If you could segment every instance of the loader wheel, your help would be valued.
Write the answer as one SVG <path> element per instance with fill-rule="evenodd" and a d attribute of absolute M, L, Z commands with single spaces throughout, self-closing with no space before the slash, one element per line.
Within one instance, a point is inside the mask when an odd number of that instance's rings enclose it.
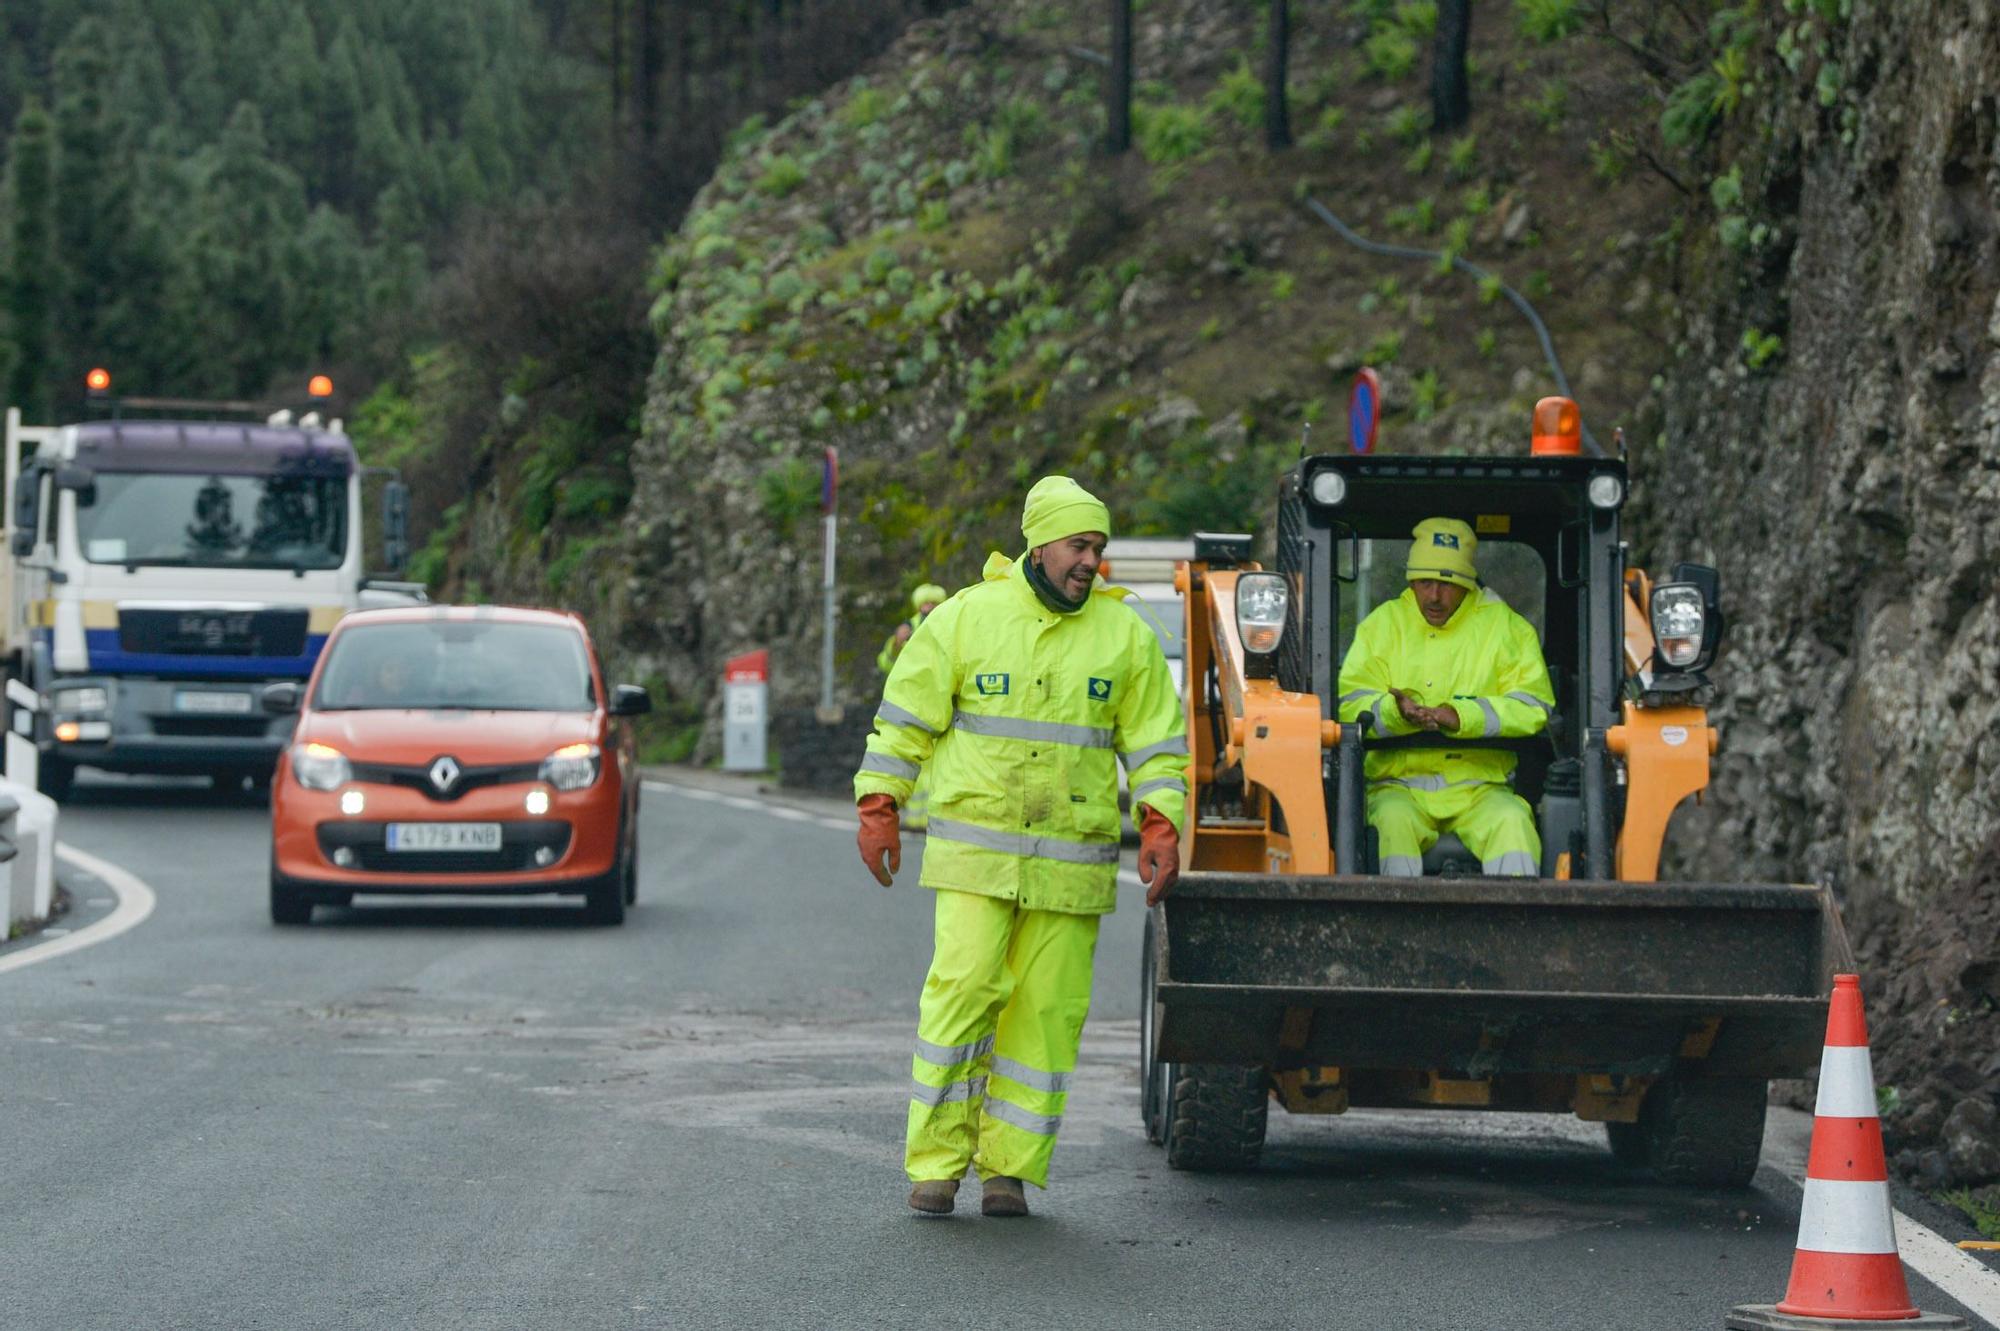
<path fill-rule="evenodd" d="M 1751 1181 L 1759 1160 L 1766 1113 L 1767 1083 L 1761 1079 L 1717 1078 L 1667 1079 L 1650 1090 L 1641 1108 L 1638 1126 L 1644 1136 L 1650 1161 L 1659 1179 L 1670 1184 L 1741 1188 Z"/>
<path fill-rule="evenodd" d="M 1649 1141 L 1643 1125 L 1637 1122 L 1622 1122 L 1608 1121 L 1604 1124 L 1610 1150 L 1617 1162 L 1629 1168 L 1645 1168 L 1649 1163 Z"/>
<path fill-rule="evenodd" d="M 1204 1172 L 1252 1169 L 1258 1163 L 1266 1131 L 1269 1099 L 1269 1074 L 1261 1067 L 1206 1064 L 1176 1064 L 1164 1132 L 1167 1160 L 1171 1168 Z"/>

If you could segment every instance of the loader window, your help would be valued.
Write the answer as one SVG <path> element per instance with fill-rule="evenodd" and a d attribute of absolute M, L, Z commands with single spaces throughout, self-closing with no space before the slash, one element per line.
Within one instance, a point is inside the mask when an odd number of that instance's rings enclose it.
<path fill-rule="evenodd" d="M 1548 572 L 1540 553 L 1524 543 L 1490 540 L 1481 542 L 1476 556 L 1483 582 L 1533 625 L 1546 650 L 1546 597 Z M 1358 622 L 1378 605 L 1401 595 L 1406 585 L 1404 572 L 1411 543 L 1408 539 L 1388 540 L 1360 540 L 1355 581 L 1344 590 L 1341 601 L 1337 659 L 1344 659 Z"/>

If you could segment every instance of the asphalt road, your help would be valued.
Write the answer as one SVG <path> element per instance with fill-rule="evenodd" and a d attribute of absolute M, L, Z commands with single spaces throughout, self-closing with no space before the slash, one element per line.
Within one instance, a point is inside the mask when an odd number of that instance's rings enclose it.
<path fill-rule="evenodd" d="M 1274 1120 L 1265 1168 L 1245 1177 L 1172 1173 L 1139 1131 L 1135 1066 L 1139 914 L 1135 894 L 1104 930 L 1093 1015 L 1050 1190 L 1025 1223 L 980 1220 L 972 1188 L 952 1221 L 921 1220 L 904 1209 L 900 1151 L 916 993 L 928 960 L 929 896 L 915 887 L 916 837 L 899 888 L 882 891 L 861 870 L 841 807 L 745 799 L 750 787 L 704 779 L 704 790 L 649 787 L 644 798 L 641 902 L 622 929 L 583 928 L 569 903 L 364 903 L 282 931 L 267 922 L 267 813 L 184 788 L 86 786 L 63 814 L 64 840 L 144 878 L 159 899 L 149 920 L 111 941 L 0 975 L 1 1328 L 913 1327 L 946 1324 L 1035 1327 L 1717 1328 L 1730 1305 L 1778 1298 L 1791 1262 L 1800 1190 L 1770 1166 L 1749 1192 L 1707 1194 L 1652 1185 L 1614 1166 L 1596 1127 L 1542 1118 L 1419 1113 Z M 1926 1310 L 1964 1310 L 1914 1274 L 1912 1289 Z M 102 904 L 104 889 L 72 873 L 80 900 Z"/>

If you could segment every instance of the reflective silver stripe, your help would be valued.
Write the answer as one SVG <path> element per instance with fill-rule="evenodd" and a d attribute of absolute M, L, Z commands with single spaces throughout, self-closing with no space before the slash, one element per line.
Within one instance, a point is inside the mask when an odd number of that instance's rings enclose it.
<path fill-rule="evenodd" d="M 1004 1056 L 996 1055 L 991 1066 L 992 1073 L 1034 1090 L 1053 1094 L 1066 1092 L 1071 1074 L 1060 1072 L 1044 1072 L 1027 1066 Z"/>
<path fill-rule="evenodd" d="M 885 700 L 879 704 L 875 720 L 892 724 L 914 727 L 934 736 L 942 733 L 932 728 L 920 718 L 908 711 Z"/>
<path fill-rule="evenodd" d="M 1035 742 L 1065 744 L 1088 748 L 1111 748 L 1112 730 L 1064 723 L 1033 721 L 1015 718 L 973 714 L 959 711 L 954 713 L 952 725 L 955 730 L 965 733 Z"/>
<path fill-rule="evenodd" d="M 1370 710 L 1375 718 L 1375 728 L 1378 734 L 1385 735 L 1390 733 L 1387 721 L 1383 711 L 1384 706 L 1388 699 L 1388 695 L 1379 696 Z"/>
<path fill-rule="evenodd" d="M 1395 786 L 1432 793 L 1437 793 L 1451 788 L 1497 784 L 1479 779 L 1467 779 L 1452 781 L 1437 775 L 1379 778 L 1369 784 L 1377 786 Z"/>
<path fill-rule="evenodd" d="M 1348 693 L 1341 696 L 1338 701 L 1341 706 L 1353 701 L 1378 695 L 1380 691 L 1369 689 L 1359 689 Z"/>
<path fill-rule="evenodd" d="M 1116 843 L 1087 843 L 1002 832 L 933 816 L 928 823 L 928 836 L 933 840 L 948 840 L 1026 857 L 1043 858 L 1082 864 L 1114 864 L 1119 856 Z"/>
<path fill-rule="evenodd" d="M 974 1042 L 953 1046 L 943 1046 L 918 1038 L 916 1042 L 916 1055 L 939 1066 L 949 1066 L 970 1061 L 987 1053 L 993 1048 L 994 1036 L 988 1035 Z"/>
<path fill-rule="evenodd" d="M 1187 792 L 1185 781 L 1179 777 L 1162 777 L 1145 782 L 1132 790 L 1131 797 L 1135 801 L 1156 790 L 1170 789 L 1184 796 Z"/>
<path fill-rule="evenodd" d="M 1517 691 L 1504 695 L 1507 699 L 1534 706 L 1542 711 L 1545 716 L 1552 715 L 1553 709 L 1552 704 L 1529 693 Z"/>
<path fill-rule="evenodd" d="M 914 781 L 920 776 L 920 768 L 917 764 L 886 754 L 870 752 L 864 756 L 859 770 L 876 772 L 891 776 Z"/>
<path fill-rule="evenodd" d="M 1036 1114 L 998 1098 L 988 1097 L 984 1103 L 984 1111 L 989 1116 L 1037 1135 L 1055 1136 L 1062 1121 L 1062 1115 L 1049 1116 Z"/>
<path fill-rule="evenodd" d="M 1476 701 L 1484 716 L 1484 720 L 1480 736 L 1481 738 L 1498 735 L 1501 729 L 1501 720 L 1493 704 L 1486 697 L 1478 697 Z"/>
<path fill-rule="evenodd" d="M 1483 861 L 1482 870 L 1485 874 L 1496 876 L 1535 876 L 1540 868 L 1533 856 L 1524 851 L 1509 851 L 1496 858 Z"/>
<path fill-rule="evenodd" d="M 942 1087 L 933 1086 L 913 1078 L 912 1083 L 912 1099 L 933 1109 L 942 1104 L 968 1101 L 975 1095 L 984 1095 L 988 1078 L 980 1076 L 954 1082 Z"/>
<path fill-rule="evenodd" d="M 1155 757 L 1168 754 L 1186 756 L 1189 752 L 1185 735 L 1172 737 L 1141 749 L 1122 753 L 1121 760 L 1128 772 L 1135 771 L 1146 762 Z"/>
<path fill-rule="evenodd" d="M 1387 855 L 1381 857 L 1381 873 L 1386 876 L 1417 877 L 1422 876 L 1422 860 L 1420 856 Z"/>

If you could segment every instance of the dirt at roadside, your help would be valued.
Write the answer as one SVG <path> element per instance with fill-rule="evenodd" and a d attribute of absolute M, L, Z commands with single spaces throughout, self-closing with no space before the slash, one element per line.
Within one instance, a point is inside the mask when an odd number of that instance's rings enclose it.
<path fill-rule="evenodd" d="M 1884 1104 L 1884 1131 L 1893 1169 L 1917 1186 L 1933 1191 L 1971 1189 L 1974 1201 L 1988 1211 L 2000 1211 L 2000 834 L 1995 835 L 1961 881 L 1900 919 L 1855 919 L 1851 932 L 1857 940 L 1878 1089 Z"/>

